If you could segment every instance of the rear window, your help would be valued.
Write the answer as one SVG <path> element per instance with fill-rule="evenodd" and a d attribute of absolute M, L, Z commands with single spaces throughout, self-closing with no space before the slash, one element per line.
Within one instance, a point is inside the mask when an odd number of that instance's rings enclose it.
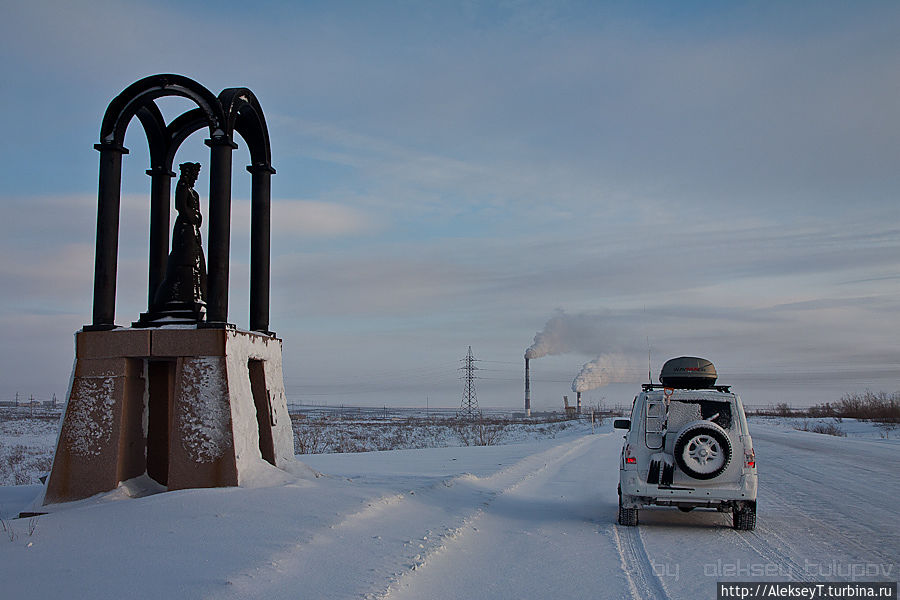
<path fill-rule="evenodd" d="M 734 423 L 731 402 L 722 400 L 681 398 L 674 400 L 669 403 L 667 430 L 672 431 L 677 431 L 690 422 L 701 420 L 710 420 L 726 430 L 732 430 Z"/>

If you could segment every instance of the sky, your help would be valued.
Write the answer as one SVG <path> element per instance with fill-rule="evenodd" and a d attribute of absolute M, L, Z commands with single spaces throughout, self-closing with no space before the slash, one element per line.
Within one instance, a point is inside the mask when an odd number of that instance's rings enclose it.
<path fill-rule="evenodd" d="M 893 2 L 412 2 L 71 2 L 10 2 L 0 23 L 3 105 L 0 122 L 9 142 L 0 147 L 0 328 L 0 399 L 65 397 L 74 355 L 73 335 L 91 316 L 100 120 L 110 101 L 133 81 L 158 73 L 182 73 L 217 93 L 226 87 L 248 87 L 259 100 L 268 124 L 274 165 L 271 327 L 283 340 L 285 382 L 289 401 L 336 405 L 459 406 L 464 392 L 459 370 L 469 345 L 478 361 L 476 388 L 481 406 L 514 408 L 523 405 L 523 354 L 543 331 L 555 341 L 547 355 L 531 362 L 533 408 L 558 409 L 584 364 L 598 361 L 602 386 L 585 392 L 586 403 L 629 404 L 638 384 L 676 355 L 701 356 L 714 361 L 722 384 L 733 384 L 747 404 L 827 402 L 856 391 L 900 391 L 900 205 L 900 4 Z M 125 138 L 116 322 L 126 327 L 146 310 L 149 190 L 147 142 L 135 119 Z M 247 328 L 249 263 L 249 154 L 239 138 L 234 160 L 229 321 Z M 196 161 L 204 165 L 197 186 L 206 213 L 209 152 L 199 131 L 182 145 L 175 162 Z M 184 99 L 158 101 L 168 120 L 191 108 Z"/>

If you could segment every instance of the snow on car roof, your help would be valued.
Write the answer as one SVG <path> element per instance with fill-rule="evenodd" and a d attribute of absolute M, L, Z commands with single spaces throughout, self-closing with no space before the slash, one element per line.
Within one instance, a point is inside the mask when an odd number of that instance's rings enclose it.
<path fill-rule="evenodd" d="M 726 401 L 732 400 L 736 395 L 733 393 L 709 389 L 705 390 L 697 390 L 675 389 L 670 398 L 676 401 L 686 401 L 691 399 L 709 401 L 709 400 Z M 665 398 L 664 390 L 653 390 L 646 392 L 648 399 L 657 400 L 661 400 Z"/>

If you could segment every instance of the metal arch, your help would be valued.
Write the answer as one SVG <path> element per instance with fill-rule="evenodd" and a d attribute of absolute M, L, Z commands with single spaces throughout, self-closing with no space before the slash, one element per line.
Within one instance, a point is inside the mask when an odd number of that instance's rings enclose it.
<path fill-rule="evenodd" d="M 224 112 L 226 132 L 229 137 L 233 137 L 233 132 L 237 131 L 247 143 L 251 158 L 251 162 L 254 167 L 263 167 L 271 169 L 271 152 L 268 131 L 264 115 L 261 106 L 252 91 L 246 88 L 228 88 L 219 93 L 219 101 Z"/>
<path fill-rule="evenodd" d="M 189 136 L 203 128 L 207 124 L 206 115 L 202 109 L 196 108 L 182 114 L 171 122 L 168 126 L 166 131 L 168 144 L 166 152 L 165 161 L 166 168 L 171 169 L 177 152 L 181 145 Z"/>
<path fill-rule="evenodd" d="M 122 158 L 128 151 L 123 145 L 125 132 L 132 118 L 137 116 L 143 125 L 151 154 L 151 202 L 149 302 L 163 277 L 168 247 L 168 227 L 171 169 L 177 150 L 190 135 L 206 126 L 209 130 L 210 166 L 208 239 L 208 298 L 207 327 L 234 327 L 227 322 L 228 296 L 232 165 L 233 135 L 236 130 L 248 145 L 252 163 L 247 169 L 251 174 L 251 249 L 250 330 L 270 335 L 269 316 L 271 176 L 273 172 L 268 132 L 262 110 L 254 94 L 246 88 L 228 88 L 216 96 L 195 81 L 180 75 L 165 74 L 146 77 L 129 86 L 111 101 L 102 120 L 100 143 L 94 146 L 100 153 L 96 249 L 95 256 L 93 321 L 87 329 L 114 329 Z M 168 96 L 184 97 L 198 104 L 166 125 L 155 99 Z"/>
<path fill-rule="evenodd" d="M 168 248 L 168 224 L 171 171 L 171 158 L 183 139 L 179 139 L 181 126 L 169 129 L 154 99 L 167 96 L 179 96 L 193 101 L 198 107 L 190 119 L 195 127 L 209 126 L 211 139 L 229 142 L 224 129 L 224 114 L 217 98 L 206 88 L 190 78 L 173 74 L 160 74 L 144 78 L 127 87 L 109 103 L 101 124 L 100 143 L 94 146 L 100 152 L 96 249 L 95 260 L 93 315 L 91 329 L 108 329 L 114 327 L 122 163 L 122 155 L 128 152 L 123 143 L 126 130 L 134 116 L 138 116 L 144 127 L 151 156 L 151 169 L 147 172 L 151 177 L 151 249 L 148 294 L 151 298 L 164 270 Z M 230 162 L 218 171 L 230 170 Z M 230 188 L 221 192 L 230 196 Z"/>
<path fill-rule="evenodd" d="M 269 329 L 270 277 L 271 197 L 270 178 L 275 172 L 271 165 L 271 153 L 267 126 L 261 106 L 252 91 L 246 88 L 227 88 L 218 95 L 226 118 L 226 134 L 231 140 L 236 130 L 248 145 L 252 164 L 247 169 L 252 175 L 251 191 L 250 288 L 250 329 L 270 335 L 274 335 Z"/>
<path fill-rule="evenodd" d="M 168 144 L 168 137 L 164 118 L 161 112 L 155 103 L 151 100 L 138 108 L 136 112 L 137 117 L 141 123 L 148 141 L 150 156 L 151 168 L 160 168 L 165 166 L 164 162 Z"/>
<path fill-rule="evenodd" d="M 152 75 L 133 83 L 120 93 L 109 105 L 102 121 L 100 139 L 102 144 L 123 145 L 126 128 L 132 117 L 145 105 L 160 97 L 171 96 L 178 96 L 186 98 L 196 103 L 206 116 L 211 138 L 219 137 L 225 134 L 225 118 L 219 101 L 209 90 L 192 79 L 176 74 Z"/>

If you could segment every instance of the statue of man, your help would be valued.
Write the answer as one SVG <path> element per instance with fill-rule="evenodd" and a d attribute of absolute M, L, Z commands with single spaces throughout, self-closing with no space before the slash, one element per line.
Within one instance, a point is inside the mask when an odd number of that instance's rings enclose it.
<path fill-rule="evenodd" d="M 176 186 L 175 197 L 175 206 L 178 213 L 173 230 L 171 251 L 168 258 L 165 277 L 155 295 L 152 312 L 164 314 L 173 310 L 189 310 L 195 313 L 197 320 L 202 320 L 206 310 L 207 275 L 200 231 L 202 219 L 198 194 L 193 188 L 199 174 L 201 164 L 188 162 L 179 165 L 181 174 Z"/>

